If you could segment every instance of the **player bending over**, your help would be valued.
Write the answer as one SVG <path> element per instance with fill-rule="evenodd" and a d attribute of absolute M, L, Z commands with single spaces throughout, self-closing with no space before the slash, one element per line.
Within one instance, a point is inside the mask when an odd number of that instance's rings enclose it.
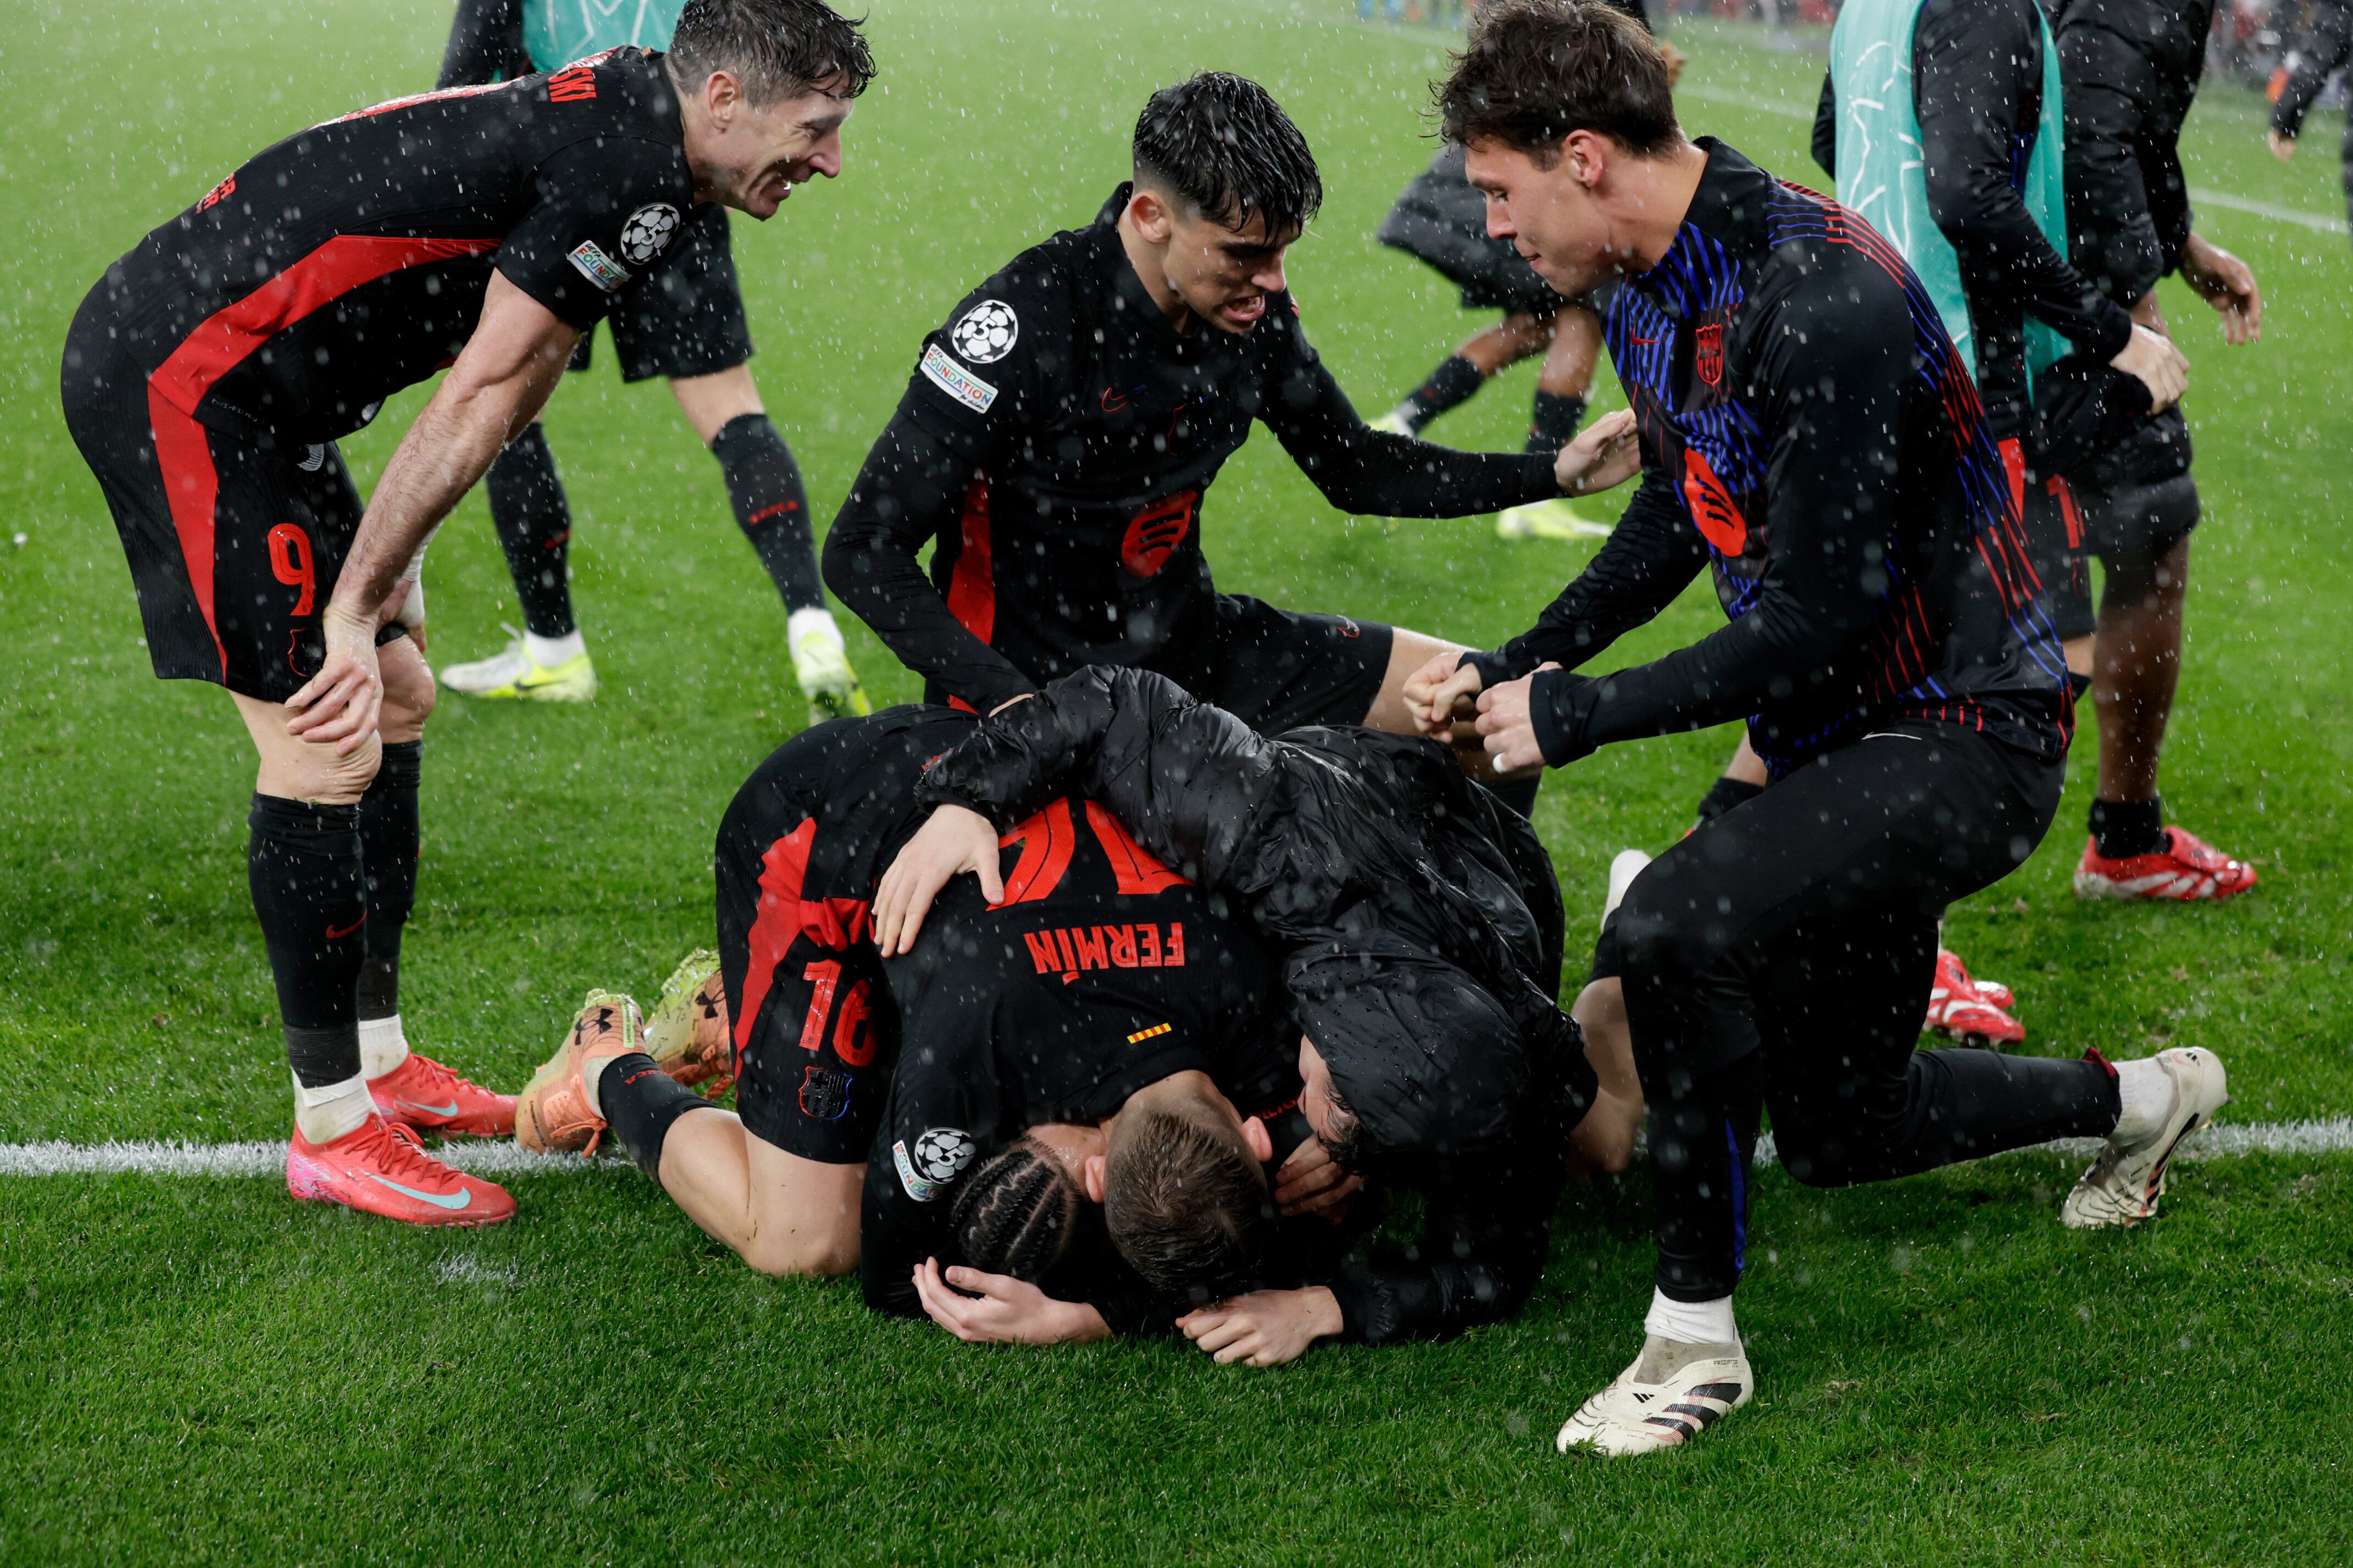
<path fill-rule="evenodd" d="M 658 279 L 623 290 L 609 319 L 625 384 L 664 375 L 695 434 L 718 462 L 737 520 L 785 602 L 788 647 L 812 719 L 869 709 L 823 595 L 806 489 L 793 454 L 766 414 L 746 363 L 753 353 L 723 205 L 708 203 L 686 213 Z M 487 475 L 488 500 L 525 623 L 524 632 L 496 657 L 443 668 L 442 683 L 465 694 L 491 698 L 584 701 L 595 696 L 596 679 L 573 606 L 567 561 L 573 525 L 567 500 L 540 423 L 536 419 L 501 453 Z M 525 75 L 622 46 L 668 48 L 682 0 L 615 7 L 563 5 L 557 0 L 459 0 L 437 86 L 444 89 Z M 791 34 L 816 42 L 843 25 L 822 0 L 800 0 L 789 8 Z M 809 173 L 839 178 L 842 155 L 838 142 L 807 159 Z M 871 77 L 863 38 L 849 34 L 859 76 Z M 588 368 L 586 334 L 569 361 L 573 370 Z"/>
<path fill-rule="evenodd" d="M 2070 715 L 2064 668 L 2023 557 L 2022 530 L 1966 370 L 1914 274 L 1874 232 L 1842 207 L 1770 176 L 1726 145 L 1683 139 L 1654 45 L 1594 0 L 1499 0 L 1440 94 L 1446 134 L 1468 148 L 1470 178 L 1490 193 L 1493 220 L 1564 292 L 1622 275 L 1606 324 L 1641 428 L 1643 483 L 1610 540 L 1529 632 L 1495 652 L 1433 662 L 1413 683 L 1423 721 L 1442 726 L 1475 694 L 1478 729 L 1499 765 L 1566 764 L 1607 743 L 1747 718 L 1751 742 L 1776 779 L 1763 794 L 1667 851 L 1635 879 L 1618 914 L 1626 1011 L 1652 1130 L 1658 1262 L 1644 1348 L 1563 1427 L 1559 1443 L 1630 1455 L 1681 1443 L 1749 1398 L 1755 1381 L 1734 1321 L 1754 1138 L 1768 1104 L 1783 1165 L 1810 1184 L 1879 1180 L 2063 1136 L 2105 1136 L 2109 1147 L 2065 1202 L 2070 1225 L 2135 1224 L 2153 1212 L 2174 1145 L 2224 1101 L 2222 1068 L 2202 1049 L 2112 1066 L 1914 1048 L 1941 907 L 1998 879 L 2031 853 L 2055 811 Z M 1731 624 L 1690 647 L 1598 680 L 1570 671 L 1664 607 L 1706 564 Z"/>
<path fill-rule="evenodd" d="M 634 279 L 659 279 L 681 216 L 697 204 L 723 204 L 765 219 L 831 143 L 863 79 L 864 43 L 838 17 L 816 27 L 799 0 L 696 0 L 681 17 L 669 55 L 621 49 L 550 75 L 396 100 L 311 128 L 256 155 L 111 267 L 78 310 L 65 349 L 61 386 L 68 426 L 104 490 L 129 558 L 155 673 L 227 686 L 259 756 L 248 853 L 250 888 L 275 978 L 297 1098 L 288 1181 L 295 1194 L 425 1224 L 488 1224 L 513 1212 L 505 1192 L 423 1155 L 410 1131 L 504 1132 L 513 1106 L 407 1051 L 396 1013 L 398 935 L 414 895 L 419 741 L 435 693 L 418 643 L 425 619 L 416 577 L 430 532 L 540 408 L 577 341 Z M 450 366 L 364 506 L 334 443 L 368 424 L 388 395 Z"/>
<path fill-rule="evenodd" d="M 1298 614 L 1214 588 L 1198 526 L 1205 492 L 1259 419 L 1334 505 L 1347 512 L 1432 516 L 1476 514 L 1557 494 L 1578 476 L 1544 455 L 1464 454 L 1366 427 L 1308 340 L 1284 279 L 1285 253 L 1321 204 L 1321 179 L 1303 137 L 1264 89 L 1239 77 L 1211 72 L 1155 93 L 1134 133 L 1134 181 L 1116 189 L 1089 226 L 1051 237 L 982 283 L 925 342 L 915 374 L 831 529 L 824 556 L 828 584 L 926 682 L 929 697 L 986 712 L 1090 663 L 1151 668 L 1268 734 L 1306 723 L 1359 723 L 1409 733 L 1398 694 L 1404 677 L 1444 645 L 1419 634 L 1338 616 Z M 916 552 L 936 539 L 928 583 Z"/>
<path fill-rule="evenodd" d="M 1550 865 L 1528 825 L 1471 787 L 1440 745 L 1361 729 L 1303 728 L 1271 742 L 1153 672 L 1094 668 L 1070 675 L 994 717 L 928 770 L 918 794 L 941 807 L 886 874 L 877 901 L 878 942 L 889 952 L 914 940 L 932 893 L 990 865 L 997 828 L 1062 788 L 1080 788 L 1113 811 L 1146 849 L 1240 906 L 1278 951 L 1300 1038 L 1301 1109 L 1333 1163 L 1424 1192 L 1427 1232 L 1412 1258 L 1384 1256 L 1319 1288 L 1256 1297 L 1185 1323 L 1206 1347 L 1271 1365 L 1328 1333 L 1370 1342 L 1440 1333 L 1515 1313 L 1541 1272 L 1568 1149 L 1589 1163 L 1623 1168 L 1640 1100 L 1600 1095 L 1577 1029 L 1556 1008 L 1563 919 Z"/>

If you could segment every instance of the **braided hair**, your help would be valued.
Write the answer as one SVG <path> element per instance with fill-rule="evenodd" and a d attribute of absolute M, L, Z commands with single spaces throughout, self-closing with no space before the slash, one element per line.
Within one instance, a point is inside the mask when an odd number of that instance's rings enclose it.
<path fill-rule="evenodd" d="M 1083 1195 L 1062 1164 L 1036 1142 L 1025 1136 L 983 1163 L 964 1184 L 954 1203 L 950 1219 L 965 1265 L 984 1272 L 1005 1275 L 1034 1283 L 1045 1278 L 1069 1253 L 1078 1231 Z"/>

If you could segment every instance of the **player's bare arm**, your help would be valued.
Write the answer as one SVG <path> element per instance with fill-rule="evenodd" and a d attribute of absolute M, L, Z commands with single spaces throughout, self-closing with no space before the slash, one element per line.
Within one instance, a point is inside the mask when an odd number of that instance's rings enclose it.
<path fill-rule="evenodd" d="M 296 713 L 288 731 L 350 755 L 375 731 L 383 695 L 374 636 L 400 607 L 399 590 L 433 531 L 487 470 L 502 447 L 537 415 L 560 376 L 580 331 L 499 274 L 489 282 L 479 326 L 426 408 L 407 431 L 374 492 L 322 623 L 327 656 L 318 674 L 286 702 Z"/>

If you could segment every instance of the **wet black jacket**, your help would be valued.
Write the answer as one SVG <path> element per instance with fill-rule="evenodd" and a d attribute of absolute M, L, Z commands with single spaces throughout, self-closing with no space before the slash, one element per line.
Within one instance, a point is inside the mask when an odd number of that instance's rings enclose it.
<path fill-rule="evenodd" d="M 1424 1190 L 1429 1228 L 1414 1255 L 1385 1254 L 1333 1282 L 1351 1337 L 1371 1342 L 1449 1331 L 1516 1312 L 1543 1268 L 1566 1132 L 1591 1103 L 1595 1082 L 1574 1025 L 1557 1008 L 1563 918 L 1556 879 L 1532 829 L 1467 781 L 1441 745 L 1360 729 L 1304 728 L 1271 742 L 1153 672 L 1096 667 L 1072 673 L 987 722 L 930 769 L 921 796 L 1013 821 L 1059 788 L 1077 786 L 1111 806 L 1141 844 L 1208 891 L 1235 899 L 1282 951 L 1293 1010 L 1364 1124 L 1366 1149 L 1390 1175 Z"/>
<path fill-rule="evenodd" d="M 2107 297 L 2128 309 L 2178 267 L 2193 221 L 2179 150 L 2179 133 L 2197 92 L 2214 11 L 2213 0 L 2060 0 L 2052 23 L 2060 53 L 2065 114 L 2067 211 L 2072 260 Z M 2177 406 L 2139 424 L 2130 445 L 2071 477 L 2096 490 L 2154 482 L 2189 471 L 2192 451 L 2186 420 Z"/>

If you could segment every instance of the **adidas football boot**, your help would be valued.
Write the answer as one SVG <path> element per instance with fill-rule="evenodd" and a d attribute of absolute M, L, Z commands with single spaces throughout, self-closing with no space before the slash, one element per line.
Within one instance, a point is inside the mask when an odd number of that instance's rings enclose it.
<path fill-rule="evenodd" d="M 1940 948 L 1923 1028 L 1947 1035 L 1964 1045 L 1998 1049 L 2022 1043 L 2026 1034 L 2021 1025 L 2006 1011 L 2013 997 L 2006 986 L 1973 980 L 1957 953 Z"/>
<path fill-rule="evenodd" d="M 505 1137 L 515 1131 L 516 1098 L 491 1091 L 459 1076 L 438 1062 L 413 1052 L 386 1075 L 367 1080 L 367 1088 L 377 1110 L 387 1121 L 406 1126 L 417 1132 L 446 1136 Z"/>
<path fill-rule="evenodd" d="M 2175 1098 L 2169 1113 L 2154 1132 L 2126 1143 L 2114 1137 L 2067 1196 L 2062 1209 L 2063 1223 L 2074 1229 L 2134 1226 L 2154 1216 L 2166 1188 L 2169 1163 L 2181 1140 L 2196 1129 L 2211 1122 L 2216 1110 L 2229 1100 L 2224 1067 L 2211 1052 L 2195 1047 L 2163 1051 L 2153 1059 L 2170 1079 Z"/>
<path fill-rule="evenodd" d="M 2165 850 L 2144 855 L 2111 858 L 2098 854 L 2096 838 L 2091 838 L 2073 879 L 2073 889 L 2080 897 L 2189 901 L 2222 900 L 2243 892 L 2254 886 L 2259 878 L 2253 867 L 2219 852 L 2177 825 L 2166 827 L 2168 842 Z"/>
<path fill-rule="evenodd" d="M 727 1005 L 716 953 L 698 949 L 684 958 L 663 985 L 655 1009 L 646 1021 L 644 1050 L 669 1077 L 686 1087 L 699 1087 L 707 1100 L 721 1097 L 733 1082 L 732 1045 Z"/>
<path fill-rule="evenodd" d="M 1496 533 L 1501 540 L 1516 541 L 1535 539 L 1562 541 L 1583 538 L 1607 539 L 1614 525 L 1585 516 L 1565 497 L 1555 498 L 1506 510 L 1497 516 Z"/>
<path fill-rule="evenodd" d="M 1682 1445 L 1751 1398 L 1756 1380 L 1742 1345 L 1672 1346 L 1657 1340 L 1607 1387 L 1588 1400 L 1558 1432 L 1555 1447 L 1564 1455 L 1577 1447 L 1616 1458 L 1642 1455 Z M 1636 1380 L 1653 1350 L 1670 1348 L 1694 1356 L 1655 1383 Z"/>
<path fill-rule="evenodd" d="M 330 1203 L 406 1223 L 430 1226 L 483 1226 L 511 1219 L 516 1208 L 512 1197 L 499 1185 L 455 1170 L 427 1154 L 406 1127 L 372 1114 L 357 1130 L 322 1144 L 312 1144 L 297 1127 L 290 1142 L 286 1171 L 289 1191 L 295 1199 Z"/>
<path fill-rule="evenodd" d="M 591 1104 L 585 1080 L 585 1069 L 591 1061 L 611 1058 L 643 1049 L 643 1024 L 636 1002 L 626 994 L 591 991 L 562 1045 L 536 1071 L 518 1100 L 515 1134 L 520 1146 L 536 1152 L 592 1153 L 608 1124 Z"/>
<path fill-rule="evenodd" d="M 507 627 L 512 639 L 501 652 L 483 660 L 444 667 L 439 682 L 454 690 L 475 698 L 586 703 L 596 695 L 597 682 L 592 661 L 585 651 L 551 668 L 536 662 L 522 636 Z"/>

